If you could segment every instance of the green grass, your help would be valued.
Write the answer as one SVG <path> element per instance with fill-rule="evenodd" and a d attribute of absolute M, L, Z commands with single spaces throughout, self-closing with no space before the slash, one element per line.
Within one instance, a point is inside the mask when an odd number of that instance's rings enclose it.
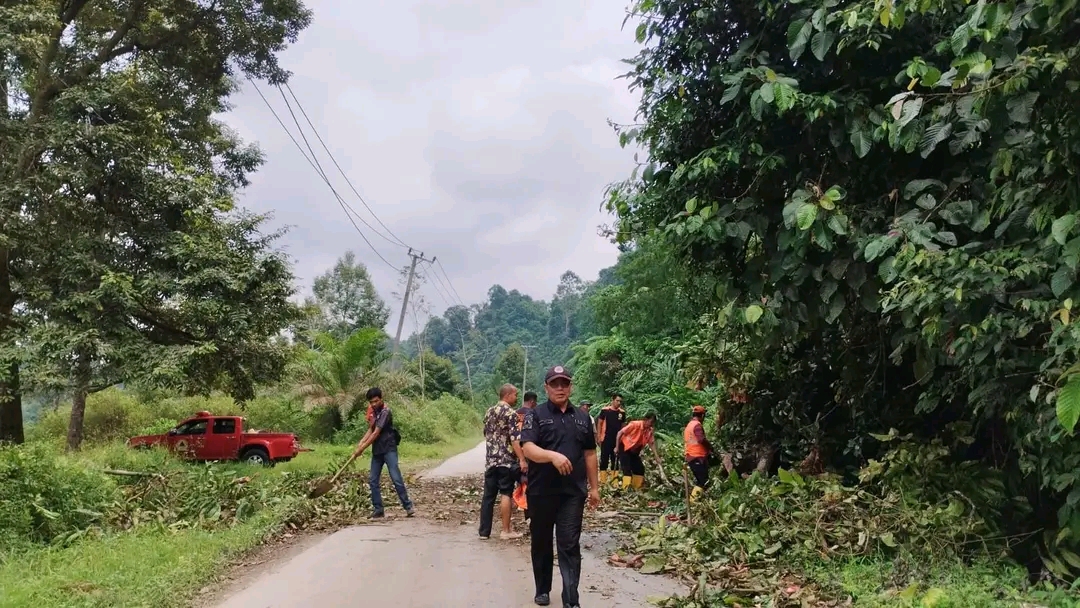
<path fill-rule="evenodd" d="M 153 527 L 141 528 L 137 531 L 86 539 L 66 548 L 42 548 L 23 553 L 0 566 L 0 608 L 125 607 L 176 605 L 178 600 L 191 598 L 233 559 L 256 546 L 276 531 L 289 512 L 291 503 L 287 502 L 274 509 L 261 512 L 251 519 L 230 529 L 217 532 L 190 529 L 175 531 Z M 292 461 L 267 470 L 236 464 L 227 465 L 255 473 L 275 475 L 289 471 L 322 473 L 349 456 L 354 446 L 313 444 L 314 452 L 303 453 Z M 416 470 L 473 447 L 481 440 L 477 432 L 466 436 L 437 444 L 419 445 L 403 442 L 400 447 L 403 469 Z M 74 458 L 86 461 L 88 466 L 137 468 L 142 459 L 162 459 L 168 457 L 152 452 L 137 453 L 115 445 L 91 449 Z M 367 454 L 352 466 L 357 470 L 366 470 L 369 459 Z"/>
<path fill-rule="evenodd" d="M 1022 606 L 1040 606 L 1070 608 L 1078 606 L 1076 600 L 1068 598 L 1065 591 L 1048 586 L 1032 586 L 1028 584 L 1025 570 L 1010 561 L 967 564 L 957 561 L 945 564 L 936 564 L 927 571 L 915 573 L 903 567 L 901 562 L 889 562 L 872 559 L 852 559 L 839 562 L 819 562 L 803 565 L 809 577 L 826 587 L 848 594 L 853 598 L 855 607 L 864 608 L 1016 608 Z"/>

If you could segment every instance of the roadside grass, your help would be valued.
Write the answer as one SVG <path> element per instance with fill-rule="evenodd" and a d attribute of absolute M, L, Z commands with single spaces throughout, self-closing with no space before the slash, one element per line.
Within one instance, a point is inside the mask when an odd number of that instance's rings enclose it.
<path fill-rule="evenodd" d="M 286 521 L 303 507 L 307 498 L 293 497 L 230 528 L 217 531 L 189 528 L 176 530 L 150 523 L 130 531 L 85 538 L 65 547 L 41 547 L 11 555 L 0 566 L 0 608 L 89 608 L 181 605 L 196 598 L 214 574 L 221 573 L 235 559 L 279 532 Z M 177 461 L 161 450 L 133 451 L 118 443 L 93 448 L 69 458 L 92 468 L 166 471 L 195 466 Z M 267 469 L 236 463 L 217 464 L 241 475 L 323 474 L 342 464 L 355 446 L 316 443 L 310 445 L 315 451 L 302 453 L 292 461 Z M 403 468 L 412 473 L 437 461 L 476 446 L 481 436 L 474 430 L 463 436 L 432 444 L 402 443 L 399 447 Z M 369 459 L 366 455 L 352 465 L 354 473 L 367 471 Z"/>
<path fill-rule="evenodd" d="M 802 564 L 800 569 L 810 578 L 826 589 L 840 592 L 851 597 L 856 607 L 865 608 L 1010 608 L 1039 606 L 1073 608 L 1080 603 L 1065 590 L 1049 585 L 1030 584 L 1024 569 L 1007 558 L 997 562 L 983 561 L 965 563 L 961 561 L 937 562 L 931 567 L 911 567 L 912 559 L 888 561 L 882 559 L 858 558 L 835 562 L 817 561 Z"/>

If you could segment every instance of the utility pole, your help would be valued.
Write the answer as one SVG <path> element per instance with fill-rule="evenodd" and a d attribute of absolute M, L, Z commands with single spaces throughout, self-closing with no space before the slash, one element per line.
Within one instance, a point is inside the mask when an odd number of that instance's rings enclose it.
<path fill-rule="evenodd" d="M 528 353 L 528 349 L 537 347 L 535 345 L 531 346 L 522 345 L 524 352 L 523 378 L 521 391 L 523 395 L 526 390 L 527 366 Z"/>
<path fill-rule="evenodd" d="M 399 353 L 400 341 L 403 325 L 415 272 L 418 261 L 424 261 L 434 263 L 437 257 L 434 257 L 430 260 L 425 259 L 422 251 L 418 254 L 414 253 L 411 247 L 408 254 L 411 258 L 411 263 L 408 275 L 406 287 L 403 298 L 403 302 L 393 346 L 392 363 L 396 368 L 399 362 Z"/>

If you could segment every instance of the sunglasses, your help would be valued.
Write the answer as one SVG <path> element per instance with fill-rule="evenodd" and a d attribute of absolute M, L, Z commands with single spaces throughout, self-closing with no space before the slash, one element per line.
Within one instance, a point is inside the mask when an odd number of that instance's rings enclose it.
<path fill-rule="evenodd" d="M 556 389 L 560 389 L 569 387 L 572 383 L 568 380 L 563 378 L 557 378 L 548 382 L 548 386 Z"/>

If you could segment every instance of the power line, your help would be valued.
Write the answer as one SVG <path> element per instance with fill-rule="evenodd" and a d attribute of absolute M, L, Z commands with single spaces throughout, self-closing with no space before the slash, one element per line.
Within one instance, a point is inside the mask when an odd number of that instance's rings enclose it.
<path fill-rule="evenodd" d="M 453 298 L 450 294 L 450 290 L 443 281 L 438 272 L 435 268 L 432 268 L 432 275 L 448 296 L 444 299 L 447 301 L 448 306 L 453 306 Z"/>
<path fill-rule="evenodd" d="M 462 305 L 466 306 L 465 302 L 457 291 L 445 270 L 440 261 L 436 259 L 436 263 L 443 274 L 452 291 Z"/>
<path fill-rule="evenodd" d="M 302 127 L 299 123 L 290 103 L 283 90 L 278 85 L 278 89 L 305 145 L 310 153 L 319 174 L 331 189 L 341 206 L 346 210 L 346 215 L 350 212 L 374 233 L 378 235 L 392 244 L 397 245 L 380 232 L 363 218 L 360 214 L 343 200 L 331 183 L 309 142 Z M 381 255 L 361 232 L 361 235 L 377 255 L 385 262 L 387 261 Z M 394 269 L 399 270 L 391 264 Z"/>
<path fill-rule="evenodd" d="M 451 302 L 452 298 L 448 298 L 444 293 L 443 289 L 440 289 L 439 284 L 433 283 L 428 283 L 436 292 L 439 296 L 442 301 L 446 304 L 448 308 L 453 306 L 454 304 Z M 433 275 L 437 280 L 438 280 L 438 275 Z M 441 280 L 438 282 L 441 283 Z"/>
<path fill-rule="evenodd" d="M 350 222 L 367 245 L 383 262 L 399 273 L 401 269 L 393 265 L 377 250 L 359 227 L 349 212 L 349 208 L 326 177 L 318 163 L 317 159 L 313 160 L 306 154 L 303 148 L 290 131 L 253 79 L 249 77 L 247 79 L 255 89 L 278 123 L 307 161 L 328 186 L 345 213 Z M 299 124 L 293 113 L 294 121 L 299 129 Z M 300 128 L 301 137 L 307 140 Z M 288 109 L 292 112 L 291 105 Z M 311 149 L 309 144 L 307 149 Z"/>
<path fill-rule="evenodd" d="M 291 88 L 291 86 L 286 82 L 285 87 L 289 92 L 301 113 L 304 117 L 316 138 L 352 191 L 380 226 L 384 228 L 388 234 L 394 238 L 397 242 L 389 241 L 396 245 L 407 248 L 411 247 L 396 235 L 392 231 L 375 213 L 360 194 L 340 165 L 322 138 L 310 119 L 301 103 Z"/>

